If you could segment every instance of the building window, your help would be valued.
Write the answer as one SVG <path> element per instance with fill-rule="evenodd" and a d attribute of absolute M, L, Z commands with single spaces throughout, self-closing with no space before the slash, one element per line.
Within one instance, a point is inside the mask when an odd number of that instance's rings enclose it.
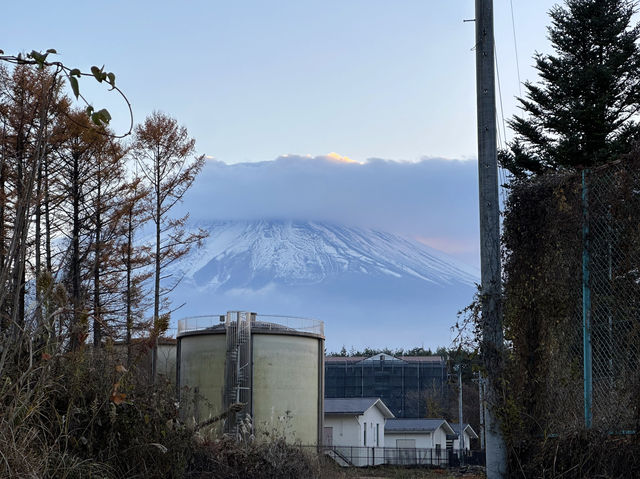
<path fill-rule="evenodd" d="M 376 446 L 380 447 L 379 440 L 379 423 L 377 423 L 376 426 Z"/>
<path fill-rule="evenodd" d="M 367 438 L 366 421 L 363 425 L 364 435 L 364 445 L 366 448 L 367 444 Z"/>

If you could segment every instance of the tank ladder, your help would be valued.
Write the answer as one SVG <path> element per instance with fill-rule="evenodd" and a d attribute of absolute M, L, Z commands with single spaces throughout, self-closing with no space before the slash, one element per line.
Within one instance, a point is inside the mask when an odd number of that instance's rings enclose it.
<path fill-rule="evenodd" d="M 239 439 L 243 436 L 252 434 L 251 413 L 252 370 L 251 357 L 251 325 L 255 320 L 256 313 L 233 311 L 227 313 L 225 322 L 226 336 L 225 383 L 223 401 L 224 411 L 230 411 L 224 425 L 224 432 Z M 243 405 L 241 407 L 233 405 Z"/>

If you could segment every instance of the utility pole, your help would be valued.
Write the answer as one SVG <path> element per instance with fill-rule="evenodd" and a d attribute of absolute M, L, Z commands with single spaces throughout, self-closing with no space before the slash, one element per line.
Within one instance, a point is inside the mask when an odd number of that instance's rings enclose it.
<path fill-rule="evenodd" d="M 506 449 L 499 421 L 495 410 L 500 400 L 497 388 L 502 387 L 503 369 L 503 337 L 501 311 L 501 285 L 500 240 L 497 159 L 494 46 L 493 11 L 493 0 L 476 0 L 476 46 L 477 115 L 478 143 L 481 274 L 481 310 L 483 326 L 481 349 L 487 376 L 486 402 L 488 406 L 485 417 L 486 451 L 486 463 L 487 479 L 501 479 L 506 477 Z"/>
<path fill-rule="evenodd" d="M 462 363 L 458 363 L 458 377 L 459 399 L 458 397 L 459 405 L 459 445 L 459 455 L 460 465 L 464 465 L 464 445 L 463 422 L 463 401 L 462 378 Z"/>
<path fill-rule="evenodd" d="M 480 371 L 478 371 L 479 402 L 479 411 L 480 441 L 480 449 L 483 450 L 485 449 L 485 425 L 485 412 L 484 387 L 484 380 Z"/>

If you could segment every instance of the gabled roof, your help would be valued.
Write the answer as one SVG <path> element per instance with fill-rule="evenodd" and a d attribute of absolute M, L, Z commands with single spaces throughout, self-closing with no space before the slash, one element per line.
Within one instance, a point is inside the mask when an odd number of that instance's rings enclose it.
<path fill-rule="evenodd" d="M 365 361 L 400 361 L 402 360 L 398 358 L 385 353 L 380 353 L 373 356 L 372 356 L 362 360 Z"/>
<path fill-rule="evenodd" d="M 442 427 L 446 434 L 455 434 L 454 431 L 446 420 L 434 418 L 429 419 L 417 418 L 399 418 L 395 419 L 389 419 L 385 425 L 385 433 L 390 432 L 407 432 L 418 433 L 422 432 L 426 433 L 430 433 Z"/>
<path fill-rule="evenodd" d="M 471 439 L 476 439 L 479 437 L 478 436 L 471 426 L 471 425 L 467 423 L 463 423 L 463 431 L 467 432 L 467 433 Z M 460 431 L 460 427 L 459 423 L 450 423 L 451 426 L 455 433 L 455 434 L 459 435 Z"/>
<path fill-rule="evenodd" d="M 354 356 L 350 357 L 342 356 L 326 356 L 325 359 L 325 363 L 353 363 L 361 361 L 367 357 L 359 356 Z"/>
<path fill-rule="evenodd" d="M 372 407 L 376 406 L 378 408 L 385 418 L 395 418 L 393 414 L 382 401 L 380 398 L 373 397 L 365 398 L 325 398 L 324 403 L 324 414 L 331 414 L 354 415 L 359 415 L 363 414 Z"/>

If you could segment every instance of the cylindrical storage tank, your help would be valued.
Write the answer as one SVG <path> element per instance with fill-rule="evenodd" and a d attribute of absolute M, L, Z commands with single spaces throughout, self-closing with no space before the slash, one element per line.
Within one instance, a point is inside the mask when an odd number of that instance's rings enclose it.
<path fill-rule="evenodd" d="M 235 312 L 222 316 L 188 318 L 179 322 L 178 335 L 178 385 L 183 394 L 191 394 L 193 399 L 187 404 L 181 399 L 181 406 L 198 424 L 225 413 L 233 402 L 245 404 L 244 410 L 250 416 L 254 434 L 259 438 L 274 435 L 307 445 L 320 445 L 322 437 L 324 382 L 324 338 L 323 323 L 316 320 Z M 221 433 L 223 428 L 221 420 L 216 426 Z M 224 429 L 229 432 L 229 423 Z"/>

